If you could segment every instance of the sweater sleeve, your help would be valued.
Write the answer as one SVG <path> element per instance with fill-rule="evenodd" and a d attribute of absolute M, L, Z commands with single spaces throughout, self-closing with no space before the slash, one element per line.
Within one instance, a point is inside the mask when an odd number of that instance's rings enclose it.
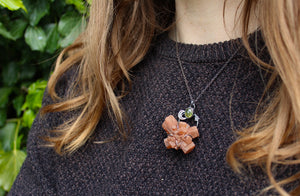
<path fill-rule="evenodd" d="M 57 191 L 56 190 L 57 180 L 55 176 L 60 157 L 60 156 L 56 154 L 53 148 L 47 147 L 45 146 L 46 142 L 42 138 L 46 136 L 49 136 L 50 132 L 48 131 L 55 129 L 58 125 L 62 124 L 67 117 L 66 115 L 58 112 L 53 113 L 48 113 L 44 115 L 38 114 L 32 126 L 28 136 L 27 145 L 27 156 L 13 185 L 8 195 L 55 195 Z M 56 91 L 60 97 L 65 97 L 67 90 L 70 85 L 74 80 L 74 69 L 66 72 L 61 78 L 57 84 Z M 48 94 L 46 89 L 43 99 L 42 106 L 48 105 L 53 103 L 53 101 Z"/>

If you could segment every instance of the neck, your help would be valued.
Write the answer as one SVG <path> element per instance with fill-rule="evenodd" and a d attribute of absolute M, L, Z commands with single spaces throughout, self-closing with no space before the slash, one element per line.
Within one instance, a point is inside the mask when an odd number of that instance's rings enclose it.
<path fill-rule="evenodd" d="M 176 0 L 176 23 L 177 39 L 175 36 L 175 27 L 171 30 L 170 35 L 171 39 L 178 40 L 183 43 L 202 44 L 207 44 L 211 43 L 220 42 L 241 37 L 241 23 L 236 20 L 236 16 L 239 16 L 242 6 L 238 0 L 227 0 L 225 10 L 225 14 L 223 15 L 224 0 Z M 253 17 L 250 21 L 249 31 L 254 31 L 257 27 L 257 23 Z"/>

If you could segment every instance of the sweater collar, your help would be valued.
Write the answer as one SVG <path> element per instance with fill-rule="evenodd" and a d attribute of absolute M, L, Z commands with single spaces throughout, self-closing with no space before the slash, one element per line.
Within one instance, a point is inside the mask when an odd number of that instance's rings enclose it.
<path fill-rule="evenodd" d="M 234 39 L 222 42 L 200 45 L 182 43 L 178 42 L 178 46 L 180 58 L 182 61 L 195 63 L 212 62 L 221 62 L 225 61 L 239 48 L 242 43 L 242 38 Z M 156 39 L 157 49 L 158 53 L 169 58 L 176 58 L 176 43 L 174 40 L 170 39 L 167 32 L 165 32 Z M 252 33 L 248 35 L 249 42 L 252 49 L 258 48 L 259 52 L 263 47 L 264 49 L 265 44 L 262 38 L 261 32 L 259 30 Z M 237 54 L 236 54 L 234 58 L 242 55 L 243 56 L 248 55 L 246 50 L 243 46 Z"/>

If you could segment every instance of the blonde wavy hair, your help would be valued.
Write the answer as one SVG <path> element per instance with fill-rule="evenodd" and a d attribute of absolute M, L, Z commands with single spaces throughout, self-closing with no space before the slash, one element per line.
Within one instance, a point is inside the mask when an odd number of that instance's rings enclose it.
<path fill-rule="evenodd" d="M 56 103 L 42 107 L 42 113 L 69 111 L 80 111 L 73 119 L 69 119 L 57 128 L 55 136 L 46 139 L 58 154 L 72 153 L 82 146 L 89 139 L 101 117 L 104 108 L 109 108 L 119 127 L 119 131 L 122 136 L 127 136 L 124 126 L 124 115 L 119 104 L 119 99 L 126 93 L 116 96 L 114 92 L 116 85 L 121 83 L 124 89 L 125 83 L 130 85 L 130 76 L 128 71 L 140 62 L 146 54 L 153 40 L 160 33 L 168 30 L 174 18 L 174 2 L 170 0 L 161 1 L 155 0 L 103 0 L 91 2 L 90 15 L 87 28 L 74 44 L 63 50 L 59 57 L 54 71 L 48 83 L 48 93 Z M 274 82 L 274 78 L 280 78 L 280 85 L 277 93 L 267 104 L 260 107 L 255 118 L 254 125 L 238 132 L 239 137 L 229 148 L 227 152 L 227 160 L 235 172 L 241 172 L 244 165 L 255 165 L 264 166 L 271 184 L 265 191 L 274 188 L 282 195 L 300 195 L 300 184 L 288 194 L 281 186 L 300 179 L 300 173 L 277 182 L 272 172 L 273 166 L 278 164 L 289 165 L 295 165 L 300 163 L 300 143 L 299 139 L 300 105 L 300 0 L 243 0 L 241 4 L 243 11 L 238 17 L 242 24 L 242 33 L 243 42 L 253 60 L 267 69 L 272 69 L 272 76 L 267 86 L 271 86 Z M 268 49 L 272 58 L 272 66 L 258 59 L 250 48 L 247 38 L 251 10 L 256 10 L 261 31 Z M 74 86 L 70 89 L 67 97 L 61 98 L 57 95 L 55 88 L 60 77 L 76 64 L 77 76 Z"/>

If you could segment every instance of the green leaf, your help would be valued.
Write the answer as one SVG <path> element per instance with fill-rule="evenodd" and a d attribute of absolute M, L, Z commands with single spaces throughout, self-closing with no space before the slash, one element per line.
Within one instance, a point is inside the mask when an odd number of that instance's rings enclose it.
<path fill-rule="evenodd" d="M 85 5 L 85 1 L 81 0 L 66 0 L 66 3 L 69 4 L 74 5 L 78 11 L 82 14 L 85 14 L 87 11 L 87 7 Z"/>
<path fill-rule="evenodd" d="M 6 38 L 11 40 L 15 40 L 15 39 L 12 34 L 8 31 L 4 25 L 0 22 L 0 35 L 1 35 Z"/>
<path fill-rule="evenodd" d="M 4 189 L 0 187 L 0 196 L 5 196 L 6 194 Z"/>
<path fill-rule="evenodd" d="M 30 46 L 31 50 L 36 51 L 43 51 L 46 46 L 47 42 L 47 38 L 45 33 L 42 28 L 38 27 L 33 27 L 29 26 L 26 30 L 25 35 L 25 42 Z"/>
<path fill-rule="evenodd" d="M 9 191 L 14 181 L 17 176 L 24 161 L 26 157 L 26 153 L 20 150 L 16 150 L 9 152 L 0 154 L 0 185 L 4 190 Z"/>
<path fill-rule="evenodd" d="M 3 108 L 0 108 L 0 127 L 3 127 L 5 125 L 7 117 L 7 112 L 6 114 L 7 110 Z"/>
<path fill-rule="evenodd" d="M 51 54 L 56 51 L 59 47 L 59 40 L 60 38 L 58 30 L 58 25 L 56 24 L 51 24 L 46 28 L 48 28 L 47 41 L 46 52 L 50 53 Z"/>
<path fill-rule="evenodd" d="M 78 23 L 79 22 L 80 22 L 82 17 L 80 16 L 76 13 L 72 12 L 67 12 L 69 13 L 64 14 L 61 18 L 58 24 L 58 30 L 61 35 L 66 36 L 67 36 Z"/>
<path fill-rule="evenodd" d="M 0 129 L 0 141 L 2 144 L 3 150 L 6 152 L 11 151 L 13 149 L 14 135 L 16 130 L 17 124 L 12 122 L 10 122 L 5 125 L 5 126 Z"/>
<path fill-rule="evenodd" d="M 23 19 L 16 19 L 18 20 L 14 20 L 9 23 L 9 29 L 11 30 L 7 30 L 7 29 L 0 21 L 0 35 L 1 35 L 6 38 L 14 41 L 19 38 L 23 36 L 23 33 L 28 23 Z"/>
<path fill-rule="evenodd" d="M 43 96 L 43 91 L 39 90 L 33 93 L 28 94 L 26 97 L 26 102 L 28 106 L 28 108 L 33 109 L 31 110 L 37 111 L 40 107 L 41 109 L 41 104 Z"/>
<path fill-rule="evenodd" d="M 7 65 L 3 67 L 2 74 L 2 79 L 5 86 L 12 86 L 16 84 L 18 80 L 19 67 L 17 63 L 12 61 Z"/>
<path fill-rule="evenodd" d="M 0 5 L 7 8 L 11 10 L 17 10 L 21 8 L 27 12 L 27 11 L 24 5 L 23 4 L 22 0 L 0 0 Z"/>
<path fill-rule="evenodd" d="M 22 106 L 24 102 L 24 97 L 23 95 L 19 95 L 19 96 L 13 99 L 13 106 L 16 111 L 18 118 L 21 114 L 22 108 Z"/>
<path fill-rule="evenodd" d="M 26 100 L 23 106 L 22 105 L 22 110 L 26 110 L 29 109 L 36 112 L 41 108 L 42 100 L 45 89 L 47 85 L 47 81 L 41 80 L 43 81 L 38 81 L 31 84 L 28 89 L 28 93 L 26 97 Z M 29 114 L 30 113 L 26 114 L 29 115 Z"/>
<path fill-rule="evenodd" d="M 38 91 L 40 92 L 42 89 L 42 93 L 44 91 L 47 85 L 47 81 L 43 80 L 39 80 L 35 82 L 30 85 L 28 89 L 28 93 L 30 94 L 32 93 L 36 93 Z"/>
<path fill-rule="evenodd" d="M 49 1 L 47 0 L 24 0 L 24 3 L 27 9 L 28 9 L 29 21 L 30 25 L 32 26 L 36 26 L 39 22 L 45 15 L 49 13 L 49 7 L 50 9 Z"/>
<path fill-rule="evenodd" d="M 11 35 L 13 36 L 15 40 L 22 37 L 24 33 L 24 31 L 26 28 L 28 24 L 28 22 L 26 20 L 22 19 L 16 19 L 18 20 L 14 20 L 10 23 L 9 27 Z"/>
<path fill-rule="evenodd" d="M 23 115 L 22 120 L 22 126 L 30 128 L 31 127 L 36 115 L 33 110 L 29 109 L 30 110 L 26 110 Z"/>
<path fill-rule="evenodd" d="M 11 94 L 12 90 L 12 88 L 6 87 L 2 87 L 4 88 L 0 88 L 0 108 L 2 108 L 6 107 L 7 104 L 9 99 L 9 95 Z"/>
<path fill-rule="evenodd" d="M 22 117 L 22 126 L 30 128 L 35 118 L 36 114 L 41 107 L 42 103 L 42 100 L 45 89 L 47 85 L 47 81 L 41 80 L 43 81 L 38 81 L 34 83 L 31 84 L 28 89 L 28 93 L 26 97 L 26 100 L 22 107 L 22 110 L 25 110 Z"/>
<path fill-rule="evenodd" d="M 68 46 L 73 43 L 78 36 L 82 33 L 86 25 L 85 20 L 81 19 L 83 20 L 79 20 L 78 22 L 71 31 L 65 38 L 60 41 L 60 46 L 63 48 Z"/>

